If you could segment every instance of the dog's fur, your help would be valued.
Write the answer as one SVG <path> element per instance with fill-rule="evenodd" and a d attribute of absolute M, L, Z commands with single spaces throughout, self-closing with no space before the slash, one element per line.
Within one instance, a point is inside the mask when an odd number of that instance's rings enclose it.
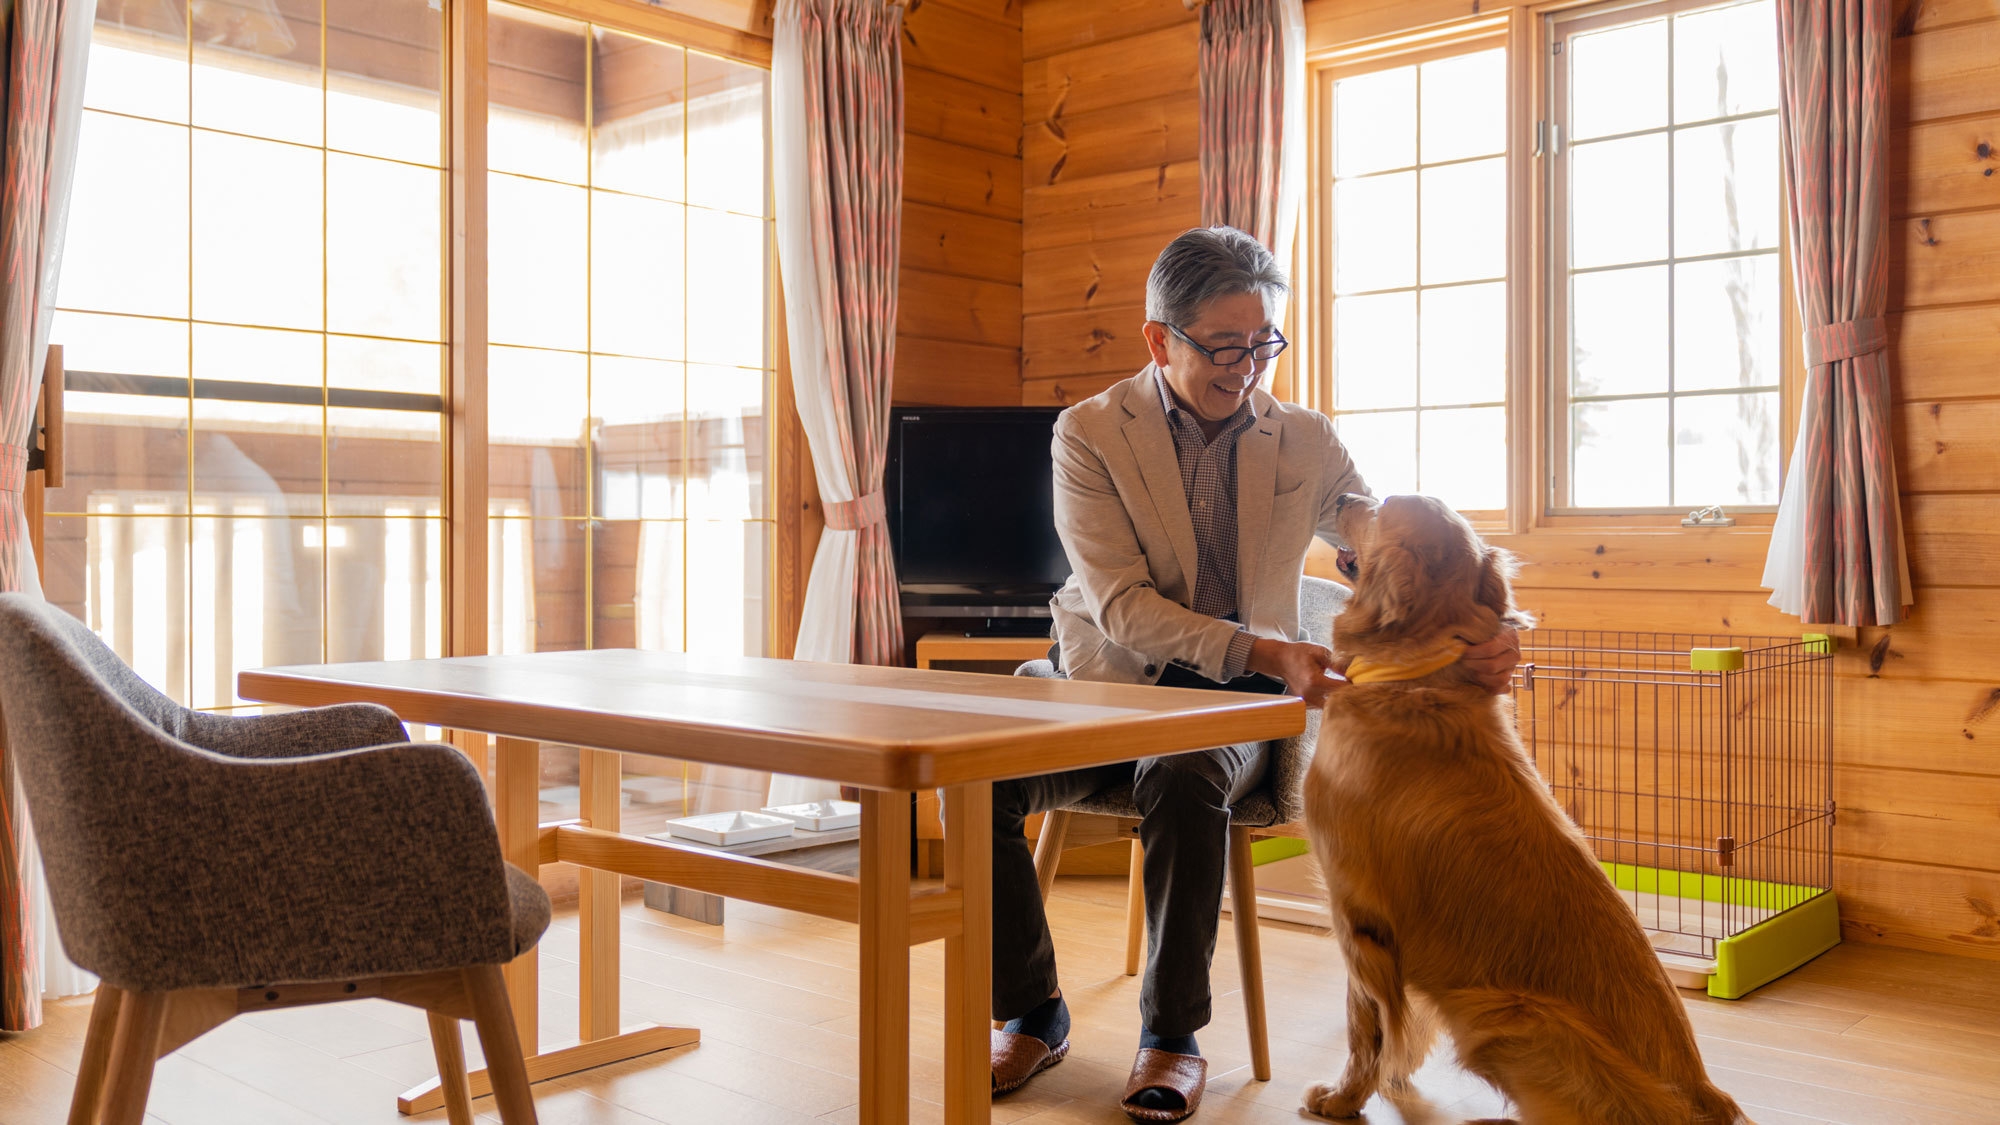
<path fill-rule="evenodd" d="M 1508 699 L 1488 694 L 1455 664 L 1416 680 L 1350 685 L 1331 694 L 1304 793 L 1307 824 L 1333 907 L 1333 928 L 1347 959 L 1350 1057 L 1340 1081 L 1308 1088 L 1304 1108 L 1325 1117 L 1354 1116 L 1378 1089 L 1401 1090 L 1424 1059 L 1439 1026 L 1450 1033 L 1463 1066 L 1500 1089 L 1528 1125 L 1735 1125 L 1743 1114 L 1706 1076 L 1687 1014 L 1640 927 L 1544 784 L 1516 734 Z M 1477 643 L 1530 620 L 1512 606 L 1512 557 L 1482 543 L 1467 522 L 1434 498 L 1342 496 L 1337 524 L 1353 549 L 1354 592 L 1336 626 L 1337 655 L 1406 664 L 1455 637 Z"/>

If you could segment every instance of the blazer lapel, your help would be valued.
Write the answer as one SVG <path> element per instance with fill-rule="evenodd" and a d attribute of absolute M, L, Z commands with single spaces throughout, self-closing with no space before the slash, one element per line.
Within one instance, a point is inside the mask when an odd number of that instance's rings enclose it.
<path fill-rule="evenodd" d="M 1237 446 L 1237 519 L 1238 619 L 1249 625 L 1256 596 L 1255 584 L 1263 563 L 1273 506 L 1279 445 L 1280 422 L 1269 413 L 1267 404 L 1260 403 L 1261 408 L 1254 423 L 1239 436 Z"/>
<path fill-rule="evenodd" d="M 1187 582 L 1186 597 L 1192 599 L 1196 577 L 1198 560 L 1194 531 L 1172 439 L 1160 397 L 1156 369 L 1151 365 L 1134 381 L 1125 398 L 1125 407 L 1132 416 L 1122 428 L 1146 483 L 1147 490 Z"/>

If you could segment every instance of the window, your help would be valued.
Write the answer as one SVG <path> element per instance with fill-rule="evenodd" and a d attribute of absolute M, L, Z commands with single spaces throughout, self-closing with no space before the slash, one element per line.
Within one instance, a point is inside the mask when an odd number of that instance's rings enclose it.
<path fill-rule="evenodd" d="M 764 655 L 767 513 L 764 448 L 772 376 L 766 296 L 771 226 L 766 173 L 767 71 L 655 41 L 497 1 L 488 5 L 491 83 L 488 126 L 490 611 L 488 648 L 496 652 L 626 646 L 745 655 Z"/>
<path fill-rule="evenodd" d="M 90 623 L 144 676 L 178 700 L 203 709 L 236 706 L 235 672 L 256 665 L 440 654 L 443 634 L 443 397 L 441 14 L 421 0 L 328 0 L 313 19 L 235 8 L 101 8 L 91 51 L 75 186 L 51 341 L 65 346 L 72 467 L 66 488 L 49 493 L 47 595 Z"/>
<path fill-rule="evenodd" d="M 1490 511 L 1505 507 L 1507 330 L 1506 56 L 1501 47 L 1337 77 L 1331 85 L 1333 414 L 1340 436 L 1376 493 L 1423 491 L 1445 498 L 1463 510 Z"/>
<path fill-rule="evenodd" d="M 1793 360 L 1787 343 L 1774 0 L 1659 0 L 1583 7 L 1530 18 L 1481 16 L 1443 29 L 1341 47 L 1321 60 L 1309 339 L 1319 396 L 1364 475 L 1379 492 L 1423 490 L 1478 518 L 1524 530 L 1550 517 L 1655 519 L 1718 503 L 1734 511 L 1773 507 L 1779 495 L 1782 387 Z"/>
<path fill-rule="evenodd" d="M 445 8 L 431 0 L 326 0 L 310 12 L 169 5 L 100 9 L 91 55 L 76 184 L 52 340 L 65 347 L 71 454 L 67 487 L 49 493 L 47 594 L 98 630 L 145 678 L 192 707 L 232 708 L 236 672 L 260 665 L 441 655 L 447 622 L 447 320 Z M 491 652 L 620 645 L 762 654 L 771 521 L 765 497 L 771 388 L 766 71 L 641 36 L 494 2 L 488 11 L 488 644 Z"/>
<path fill-rule="evenodd" d="M 1552 311 L 1560 345 L 1552 421 L 1559 453 L 1552 493 L 1557 508 L 1624 510 L 1773 505 L 1778 501 L 1781 286 L 1776 24 L 1771 0 L 1678 12 L 1653 8 L 1559 22 L 1555 34 Z"/>

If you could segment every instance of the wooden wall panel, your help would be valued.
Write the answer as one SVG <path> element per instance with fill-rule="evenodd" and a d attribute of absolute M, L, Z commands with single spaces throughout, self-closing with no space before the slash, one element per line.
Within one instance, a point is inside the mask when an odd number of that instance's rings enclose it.
<path fill-rule="evenodd" d="M 1075 404 L 1102 392 L 1130 375 L 1131 371 L 1108 374 L 1089 374 L 1043 379 L 1030 379 L 1023 382 L 1022 403 L 1031 406 L 1066 406 Z"/>
<path fill-rule="evenodd" d="M 903 188 L 905 199 L 974 214 L 1020 221 L 1022 213 L 1022 163 L 1020 159 L 946 141 L 910 134 L 905 137 L 905 172 Z"/>
<path fill-rule="evenodd" d="M 1988 301 L 1994 296 L 1994 280 L 2000 277 L 2000 209 L 1892 220 L 1886 227 L 1891 249 L 1890 308 L 1896 310 Z"/>
<path fill-rule="evenodd" d="M 1023 255 L 1023 310 L 1029 314 L 1056 313 L 1111 306 L 1144 305 L 1146 278 L 1167 237 L 1141 237 L 1094 243 L 1090 245 L 1034 251 Z"/>
<path fill-rule="evenodd" d="M 1892 214 L 1899 218 L 1946 211 L 2000 207 L 2000 114 L 1982 116 L 1926 123 L 1895 131 L 1891 140 Z"/>
<path fill-rule="evenodd" d="M 2000 305 L 1990 304 L 1970 307 L 1916 310 L 1889 317 L 1891 340 L 1891 374 L 1897 398 L 1901 401 L 1919 401 L 1986 396 L 1995 393 L 1994 364 L 1994 343 L 2000 340 Z"/>
<path fill-rule="evenodd" d="M 921 0 L 906 9 L 903 42 L 905 77 L 904 198 L 895 402 L 917 404 L 1001 405 L 1019 402 L 1022 213 L 1021 112 L 1021 18 L 1019 0 Z"/>
<path fill-rule="evenodd" d="M 1024 190 L 1024 250 L 1049 249 L 1147 235 L 1159 236 L 1163 246 L 1173 235 L 1198 224 L 1200 217 L 1199 163 L 1190 161 L 1157 166 L 1143 166 L 1127 171 L 1081 179 L 1066 179 L 1051 185 L 1028 185 Z"/>
<path fill-rule="evenodd" d="M 1898 122 L 1921 122 L 1993 110 L 1996 90 L 2000 90 L 2000 19 L 1989 19 L 1944 30 L 1927 31 L 1895 40 L 1891 72 L 1892 92 L 1900 107 L 1897 117 Z"/>
<path fill-rule="evenodd" d="M 1020 222 L 994 219 L 908 201 L 904 202 L 901 265 L 905 271 L 914 269 L 1016 285 L 1021 284 Z"/>
<path fill-rule="evenodd" d="M 1019 286 L 904 268 L 901 275 L 898 324 L 899 334 L 1017 348 L 1021 346 L 1021 292 Z"/>
<path fill-rule="evenodd" d="M 1033 123 L 1147 100 L 1197 95 L 1199 74 L 1195 59 L 1200 27 L 1193 13 L 1186 13 L 1182 23 L 1139 35 L 1109 39 L 1026 64 L 1023 86 L 1024 120 Z M 1035 21 L 1039 4 L 1031 4 L 1025 19 Z"/>
<path fill-rule="evenodd" d="M 1899 484 L 1905 491 L 2000 491 L 2000 432 L 1993 428 L 2000 423 L 2000 399 L 1934 403 L 1905 403 L 1896 409 Z"/>
<path fill-rule="evenodd" d="M 918 68 L 962 78 L 997 90 L 1020 93 L 1023 82 L 1020 22 L 992 19 L 959 6 L 933 2 L 909 5 L 904 19 L 903 60 L 905 68 Z"/>
<path fill-rule="evenodd" d="M 1150 361 L 1140 328 L 1145 319 L 1143 303 L 1042 315 L 1032 318 L 1032 331 L 1024 331 L 1023 380 L 1029 381 L 1071 374 L 1131 374 Z"/>
<path fill-rule="evenodd" d="M 1023 58 L 1032 61 L 1090 46 L 1102 40 L 1132 36 L 1189 22 L 1192 17 L 1180 0 L 1092 0 L 1080 3 L 1075 0 L 1056 0 L 1038 5 L 1042 9 L 1024 20 Z"/>
<path fill-rule="evenodd" d="M 1158 253 L 1176 234 L 1200 222 L 1198 17 L 1176 0 L 1111 0 L 1087 5 L 1055 0 L 1031 0 L 1023 15 L 1025 65 L 1024 116 L 1023 402 L 1042 404 L 1077 402 L 1145 365 L 1147 357 L 1141 337 L 1145 280 Z"/>
<path fill-rule="evenodd" d="M 1143 101 L 1038 122 L 1023 135 L 1023 157 L 1028 183 L 1044 186 L 1152 166 L 1194 161 L 1198 159 L 1199 109 L 1198 100 L 1178 97 Z"/>
<path fill-rule="evenodd" d="M 899 337 L 895 364 L 896 384 L 895 401 L 899 404 L 975 406 L 1012 405 L 1019 401 L 1019 349 L 914 337 Z"/>
<path fill-rule="evenodd" d="M 1021 105 L 1018 91 L 1007 92 L 930 70 L 905 67 L 905 135 L 936 139 L 1007 156 L 1018 156 L 1021 148 Z"/>

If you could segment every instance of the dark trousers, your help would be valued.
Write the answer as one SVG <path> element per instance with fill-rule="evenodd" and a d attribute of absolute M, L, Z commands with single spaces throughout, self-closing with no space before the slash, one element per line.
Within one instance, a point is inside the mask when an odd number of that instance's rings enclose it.
<path fill-rule="evenodd" d="M 1060 809 L 1129 780 L 1141 817 L 1148 954 L 1140 995 L 1143 1025 L 1162 1037 L 1191 1034 L 1211 1019 L 1210 969 L 1219 925 L 1219 904 L 1225 881 L 1230 807 L 1264 782 L 1268 759 L 1266 743 L 1249 743 L 995 783 L 993 826 L 993 1018 L 1003 1020 L 1023 1015 L 1054 993 L 1057 983 L 1055 956 L 1024 823 L 1030 813 Z M 1254 684 L 1248 677 L 1224 690 L 1268 691 L 1275 680 Z M 1189 675 L 1186 680 L 1163 686 L 1220 686 Z"/>

